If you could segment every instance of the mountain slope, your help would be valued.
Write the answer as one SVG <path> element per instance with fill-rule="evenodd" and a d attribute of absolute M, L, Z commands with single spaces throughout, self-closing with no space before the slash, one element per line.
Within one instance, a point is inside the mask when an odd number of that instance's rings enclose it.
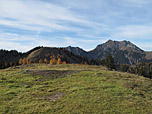
<path fill-rule="evenodd" d="M 126 51 L 133 51 L 142 53 L 144 51 L 142 50 L 130 42 L 128 41 L 121 41 L 121 42 L 109 40 L 110 41 L 108 41 L 105 43 L 97 46 L 94 50 L 93 50 L 89 52 L 95 55 L 96 54 L 100 56 L 100 58 L 104 58 L 104 56 L 105 56 L 109 53 L 113 56 L 119 51 L 121 50 Z"/>
<path fill-rule="evenodd" d="M 151 60 L 152 58 L 152 52 L 146 52 L 145 60 L 146 59 L 147 60 Z"/>
<path fill-rule="evenodd" d="M 115 59 L 116 63 L 121 64 L 123 63 L 128 64 L 135 64 L 143 59 L 145 55 L 144 51 L 139 48 L 135 45 L 128 41 L 122 41 L 120 42 L 110 40 L 105 43 L 97 46 L 94 50 L 90 51 L 91 54 L 94 55 L 93 59 L 104 59 L 108 54 L 109 52 Z"/>
<path fill-rule="evenodd" d="M 72 47 L 69 49 L 67 50 L 69 50 L 75 54 L 78 55 L 87 57 L 90 61 L 92 59 L 97 60 L 101 60 L 105 58 L 109 53 L 113 56 L 117 64 L 129 64 L 133 65 L 139 62 L 146 61 L 147 61 L 147 58 L 150 62 L 152 59 L 152 57 L 150 51 L 149 53 L 144 51 L 132 43 L 128 41 L 114 41 L 110 40 L 105 43 L 98 45 L 95 49 L 88 52 L 85 52 L 84 50 L 77 48 Z"/>
<path fill-rule="evenodd" d="M 92 57 L 92 55 L 88 52 L 87 52 L 82 49 L 78 47 L 74 47 L 68 46 L 70 47 L 66 47 L 65 49 L 71 52 L 76 55 L 77 55 L 88 58 L 89 59 L 93 58 Z"/>

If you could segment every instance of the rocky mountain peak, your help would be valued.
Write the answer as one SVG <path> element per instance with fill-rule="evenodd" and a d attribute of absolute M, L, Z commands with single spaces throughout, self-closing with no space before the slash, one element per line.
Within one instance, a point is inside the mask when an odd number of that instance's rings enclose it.
<path fill-rule="evenodd" d="M 101 60 L 105 58 L 109 53 L 113 56 L 116 62 L 116 63 L 121 64 L 135 64 L 139 62 L 140 61 L 147 60 L 146 57 L 151 59 L 151 57 L 149 53 L 148 54 L 144 51 L 138 47 L 134 44 L 129 41 L 124 40 L 122 41 L 118 41 L 108 40 L 108 41 L 104 43 L 99 45 L 94 49 L 88 52 L 87 52 L 84 50 L 80 48 L 76 47 L 69 47 L 65 48 L 69 51 L 70 51 L 75 54 L 78 55 L 85 57 L 86 57 L 90 60 L 92 59 L 97 60 Z"/>
<path fill-rule="evenodd" d="M 101 49 L 105 51 L 108 50 L 123 50 L 130 49 L 138 51 L 142 51 L 140 52 L 144 51 L 142 50 L 135 45 L 129 41 L 123 40 L 125 41 L 118 41 L 108 40 L 108 41 L 104 43 L 97 46 L 96 48 L 97 50 L 101 50 Z"/>

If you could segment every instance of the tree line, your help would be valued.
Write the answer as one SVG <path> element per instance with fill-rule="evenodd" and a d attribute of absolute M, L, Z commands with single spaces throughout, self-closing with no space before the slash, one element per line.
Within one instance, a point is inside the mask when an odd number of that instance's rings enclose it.
<path fill-rule="evenodd" d="M 97 65 L 101 65 L 105 66 L 110 70 L 114 70 L 118 71 L 131 73 L 144 76 L 145 77 L 152 78 L 152 63 L 148 62 L 146 63 L 145 61 L 144 63 L 140 62 L 135 65 L 123 64 L 115 64 L 114 58 L 110 55 L 112 54 L 108 54 L 108 55 L 105 59 L 101 60 L 92 60 L 88 61 L 85 57 L 85 60 L 83 57 L 81 64 Z M 15 65 L 22 65 L 29 64 L 38 63 L 42 64 L 43 63 L 55 65 L 56 64 L 67 64 L 67 61 L 66 60 L 62 58 L 62 56 L 58 54 L 57 56 L 53 55 L 49 56 L 51 55 L 46 56 L 46 58 L 37 60 L 29 60 L 24 57 L 25 58 L 20 58 L 19 61 L 13 62 L 5 61 L 1 59 L 0 60 L 0 69 L 4 69 Z"/>
<path fill-rule="evenodd" d="M 0 69 L 4 69 L 15 65 L 19 65 L 18 62 L 10 62 L 2 60 L 0 60 Z"/>
<path fill-rule="evenodd" d="M 149 78 L 152 78 L 152 63 L 148 62 L 140 62 L 135 65 L 123 64 L 115 64 L 114 58 L 109 54 L 106 58 L 107 59 L 102 60 L 101 63 L 101 64 L 105 66 L 110 70 L 114 70 L 124 72 L 126 72 L 142 76 Z"/>
<path fill-rule="evenodd" d="M 84 58 L 80 56 L 74 55 L 70 52 L 66 51 L 64 52 L 67 53 L 67 57 L 66 55 L 65 57 L 66 53 L 65 55 L 63 54 L 59 54 L 55 56 L 56 55 L 47 53 L 43 59 L 43 57 L 39 57 L 34 60 L 33 59 L 31 60 L 25 57 L 27 57 L 26 55 L 22 56 L 21 57 L 22 53 L 19 58 L 18 56 L 15 61 L 15 58 L 13 61 L 13 62 L 8 61 L 7 59 L 5 60 L 0 59 L 0 69 L 4 69 L 12 66 L 20 65 L 31 64 L 38 63 L 42 64 L 43 63 L 55 65 L 56 64 L 65 64 L 69 63 L 84 64 L 88 64 L 88 62 L 87 58 Z M 6 57 L 2 57 L 5 58 L 9 56 L 7 56 Z M 37 47 L 40 48 L 42 47 Z M 4 54 L 6 55 L 8 54 Z M 14 58 L 14 56 L 12 57 Z M 10 56 L 11 58 L 11 55 Z"/>
<path fill-rule="evenodd" d="M 67 62 L 66 61 L 62 61 L 62 59 L 60 55 L 57 56 L 57 57 L 54 55 L 52 55 L 52 57 L 51 55 L 49 59 L 47 58 L 36 60 L 32 61 L 25 58 L 21 59 L 23 58 L 20 58 L 19 63 L 21 65 L 29 64 L 33 63 L 37 63 L 42 64 L 43 63 L 55 65 L 56 64 L 67 64 Z"/>
<path fill-rule="evenodd" d="M 117 69 L 120 71 L 125 72 L 131 73 L 139 75 L 150 78 L 152 78 L 152 63 L 144 63 L 140 62 L 135 65 L 122 64 L 118 65 Z"/>

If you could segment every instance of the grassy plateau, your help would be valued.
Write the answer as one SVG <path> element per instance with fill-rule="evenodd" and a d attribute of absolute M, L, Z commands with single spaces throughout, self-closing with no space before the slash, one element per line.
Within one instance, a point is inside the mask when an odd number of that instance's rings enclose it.
<path fill-rule="evenodd" d="M 0 70 L 0 114 L 37 114 L 41 113 L 48 114 L 152 114 L 152 80 L 139 76 L 127 73 L 123 73 L 114 71 L 109 71 L 104 67 L 99 66 L 79 65 L 68 65 L 58 65 L 36 64 L 27 65 L 12 67 L 4 70 Z M 26 71 L 27 68 L 30 71 Z"/>

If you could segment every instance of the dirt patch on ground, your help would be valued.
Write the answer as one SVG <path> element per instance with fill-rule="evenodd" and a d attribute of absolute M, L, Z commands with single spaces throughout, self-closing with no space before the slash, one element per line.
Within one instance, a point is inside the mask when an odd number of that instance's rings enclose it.
<path fill-rule="evenodd" d="M 32 74 L 34 76 L 40 75 L 43 77 L 38 81 L 43 81 L 47 79 L 54 79 L 64 77 L 70 75 L 74 73 L 77 73 L 78 71 L 65 70 L 59 71 L 61 70 L 28 70 L 30 71 L 26 71 L 25 74 Z"/>
<path fill-rule="evenodd" d="M 66 95 L 62 92 L 58 92 L 54 94 L 49 94 L 45 95 L 47 94 L 39 95 L 34 95 L 34 99 L 40 99 L 44 100 L 48 102 L 55 102 L 65 96 Z"/>
<path fill-rule="evenodd" d="M 53 95 L 47 96 L 44 97 L 45 100 L 52 102 L 50 101 L 54 102 L 58 100 L 59 99 L 60 99 L 65 96 L 64 93 L 61 93 L 59 92 Z"/>

